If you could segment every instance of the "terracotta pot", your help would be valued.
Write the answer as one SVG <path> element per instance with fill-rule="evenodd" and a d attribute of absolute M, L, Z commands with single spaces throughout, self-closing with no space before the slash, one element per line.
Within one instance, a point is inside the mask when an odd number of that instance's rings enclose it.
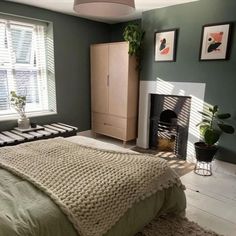
<path fill-rule="evenodd" d="M 195 146 L 196 158 L 198 161 L 205 162 L 212 162 L 213 159 L 218 150 L 218 147 L 214 145 L 210 146 L 203 142 L 198 142 L 194 144 Z"/>

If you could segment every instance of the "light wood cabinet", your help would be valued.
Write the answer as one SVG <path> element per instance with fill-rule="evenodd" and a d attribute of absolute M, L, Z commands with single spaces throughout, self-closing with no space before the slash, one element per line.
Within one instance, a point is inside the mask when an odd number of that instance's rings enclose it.
<path fill-rule="evenodd" d="M 123 140 L 125 142 L 136 138 L 137 134 L 137 124 L 138 90 L 139 81 L 138 80 L 138 73 L 136 69 L 136 58 L 129 56 L 128 51 L 129 46 L 127 42 L 119 42 L 117 43 L 99 44 L 91 45 L 91 85 L 92 119 L 92 129 L 94 133 L 99 133 Z"/>

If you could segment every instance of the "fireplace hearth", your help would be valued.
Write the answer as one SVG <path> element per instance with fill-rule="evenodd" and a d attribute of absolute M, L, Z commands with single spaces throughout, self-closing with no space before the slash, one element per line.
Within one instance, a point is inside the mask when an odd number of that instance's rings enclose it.
<path fill-rule="evenodd" d="M 173 152 L 177 157 L 182 159 L 186 159 L 187 147 L 188 133 L 190 112 L 191 106 L 191 97 L 187 96 L 166 95 L 156 94 L 151 94 L 150 124 L 149 139 L 149 148 L 164 152 Z"/>

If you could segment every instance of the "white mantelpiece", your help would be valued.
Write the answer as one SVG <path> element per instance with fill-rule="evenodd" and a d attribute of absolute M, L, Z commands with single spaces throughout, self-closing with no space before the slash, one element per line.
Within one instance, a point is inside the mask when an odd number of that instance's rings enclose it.
<path fill-rule="evenodd" d="M 150 94 L 174 95 L 185 96 L 191 96 L 191 107 L 190 116 L 189 131 L 187 147 L 187 160 L 191 162 L 195 160 L 194 155 L 195 157 L 194 148 L 194 143 L 198 141 L 200 137 L 198 128 L 196 126 L 201 120 L 201 115 L 197 112 L 203 110 L 204 102 L 205 87 L 205 83 L 178 82 L 167 82 L 160 79 L 155 80 L 157 81 L 141 81 L 140 84 L 139 114 L 138 133 L 137 146 L 147 149 L 149 146 L 149 131 L 150 99 Z"/>

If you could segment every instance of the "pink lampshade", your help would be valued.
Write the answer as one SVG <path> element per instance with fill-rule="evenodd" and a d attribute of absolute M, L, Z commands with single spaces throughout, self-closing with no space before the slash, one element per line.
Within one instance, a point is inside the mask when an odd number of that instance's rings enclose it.
<path fill-rule="evenodd" d="M 124 16 L 129 14 L 133 12 L 135 8 L 134 0 L 74 0 L 74 9 L 78 14 L 86 16 L 101 17 L 115 17 Z"/>

